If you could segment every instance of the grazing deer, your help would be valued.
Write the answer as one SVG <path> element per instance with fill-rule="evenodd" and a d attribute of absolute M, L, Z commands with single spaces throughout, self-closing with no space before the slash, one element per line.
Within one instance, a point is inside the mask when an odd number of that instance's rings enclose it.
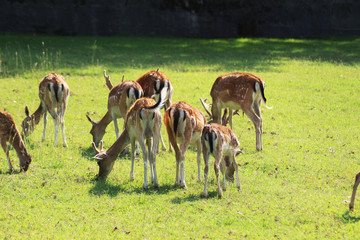
<path fill-rule="evenodd" d="M 360 184 L 360 172 L 358 173 L 357 174 L 355 178 L 355 182 L 353 186 L 353 189 L 351 199 L 349 206 L 349 208 L 352 212 L 353 211 L 355 202 L 355 198 L 357 189 L 359 184 Z"/>
<path fill-rule="evenodd" d="M 266 104 L 266 99 L 264 93 L 265 83 L 261 78 L 249 73 L 232 73 L 220 76 L 219 76 L 214 83 L 210 93 L 212 100 L 211 115 L 209 110 L 206 109 L 214 120 L 214 122 L 221 124 L 221 109 L 228 107 L 229 109 L 229 123 L 231 128 L 233 127 L 233 123 L 232 119 L 233 115 L 233 110 L 241 109 L 251 120 L 254 123 L 256 131 L 256 148 L 258 151 L 262 150 L 262 121 L 260 109 L 260 105 L 262 100 L 266 108 L 271 109 Z M 202 102 L 204 107 L 206 107 L 203 100 Z"/>
<path fill-rule="evenodd" d="M 207 185 L 208 171 L 208 166 L 209 156 L 211 155 L 215 157 L 214 167 L 217 180 L 218 194 L 221 198 L 222 192 L 219 176 L 219 170 L 221 170 L 223 177 L 223 187 L 226 191 L 226 178 L 227 168 L 231 166 L 231 165 L 235 168 L 237 184 L 237 188 L 240 190 L 241 189 L 239 179 L 238 170 L 238 166 L 235 157 L 242 152 L 239 148 L 239 142 L 236 136 L 231 129 L 225 126 L 220 125 L 216 123 L 212 123 L 204 126 L 201 137 L 203 150 L 203 155 L 205 166 L 204 171 L 205 185 L 203 194 L 206 198 L 208 195 Z"/>
<path fill-rule="evenodd" d="M 10 172 L 14 171 L 9 155 L 9 150 L 7 144 L 8 141 L 12 145 L 16 152 L 19 159 L 20 167 L 20 171 L 27 171 L 29 166 L 31 162 L 31 155 L 27 151 L 25 147 L 24 143 L 20 134 L 16 127 L 15 122 L 12 116 L 8 113 L 4 111 L 0 110 L 0 139 L 1 145 L 6 155 L 10 170 Z"/>
<path fill-rule="evenodd" d="M 119 131 L 117 123 L 117 118 L 125 118 L 127 112 L 131 105 L 138 99 L 143 95 L 143 91 L 141 87 L 137 82 L 131 81 L 125 81 L 120 83 L 113 87 L 110 81 L 110 77 L 106 75 L 106 71 L 104 71 L 104 76 L 108 87 L 112 87 L 110 90 L 108 98 L 108 110 L 101 120 L 97 122 L 93 120 L 87 115 L 87 119 L 89 120 L 92 125 L 91 133 L 93 137 L 93 141 L 97 147 L 103 137 L 105 133 L 106 128 L 111 121 L 113 121 L 115 129 L 116 137 L 117 139 L 119 136 Z"/>
<path fill-rule="evenodd" d="M 29 111 L 26 105 L 25 112 L 26 116 L 22 123 L 22 131 L 25 136 L 29 136 L 33 132 L 35 127 L 40 121 L 43 115 L 44 119 L 44 127 L 42 141 L 45 141 L 47 118 L 47 112 L 49 112 L 51 116 L 54 120 L 55 126 L 55 132 L 54 145 L 57 146 L 58 142 L 58 136 L 59 126 L 61 123 L 63 142 L 63 146 L 67 147 L 65 132 L 65 122 L 64 117 L 70 93 L 70 90 L 63 76 L 55 73 L 50 73 L 44 77 L 40 83 L 39 88 L 39 92 L 40 104 L 37 110 L 31 115 L 29 115 Z M 57 109 L 55 112 L 55 108 Z"/>
<path fill-rule="evenodd" d="M 137 100 L 135 102 L 129 109 L 125 119 L 125 129 L 121 135 L 107 151 L 97 149 L 94 143 L 93 144 L 94 149 L 98 153 L 94 158 L 98 159 L 99 171 L 99 178 L 106 178 L 112 169 L 114 163 L 119 153 L 131 142 L 131 168 L 130 179 L 133 180 L 134 176 L 135 144 L 137 140 L 142 150 L 144 162 L 144 182 L 143 187 L 145 190 L 148 186 L 147 176 L 148 168 L 148 160 L 150 163 L 151 179 L 155 187 L 158 187 L 158 183 L 156 171 L 156 153 L 159 143 L 161 123 L 161 115 L 160 110 L 163 106 L 166 98 L 165 97 L 168 90 L 165 86 L 161 91 L 157 102 L 153 99 L 144 97 Z M 148 148 L 146 150 L 145 140 Z"/>
<path fill-rule="evenodd" d="M 182 187 L 187 188 L 185 181 L 184 168 L 185 154 L 187 149 L 189 145 L 195 145 L 197 148 L 198 179 L 198 181 L 201 182 L 200 170 L 201 154 L 201 135 L 203 128 L 206 123 L 206 119 L 205 116 L 199 109 L 195 108 L 184 102 L 177 102 L 169 106 L 164 116 L 164 121 L 170 142 L 175 151 L 176 163 L 176 180 L 175 185 L 179 185 Z M 180 177 L 179 174 L 179 164 L 180 166 Z"/>

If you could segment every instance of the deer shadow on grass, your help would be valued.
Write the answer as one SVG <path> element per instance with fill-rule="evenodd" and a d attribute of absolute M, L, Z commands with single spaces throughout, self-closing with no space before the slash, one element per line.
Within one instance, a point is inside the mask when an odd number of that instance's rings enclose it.
<path fill-rule="evenodd" d="M 160 195 L 167 194 L 171 191 L 175 190 L 177 188 L 172 185 L 168 184 L 166 184 L 161 185 L 157 188 L 156 188 L 150 183 L 147 189 L 143 189 L 142 185 L 136 186 L 132 186 L 128 183 L 132 182 L 129 180 L 123 183 L 119 184 L 113 184 L 108 182 L 108 181 L 101 179 L 95 179 L 94 186 L 89 190 L 89 194 L 94 195 L 108 195 L 111 197 L 116 197 L 119 193 L 124 194 L 132 194 L 136 193 L 137 194 L 156 195 Z"/>
<path fill-rule="evenodd" d="M 12 171 L 11 172 L 8 168 L 7 170 L 0 170 L 0 175 L 11 175 L 15 174 L 17 175 L 23 173 L 23 171 L 16 170 Z M 29 167 L 30 169 L 30 166 Z"/>

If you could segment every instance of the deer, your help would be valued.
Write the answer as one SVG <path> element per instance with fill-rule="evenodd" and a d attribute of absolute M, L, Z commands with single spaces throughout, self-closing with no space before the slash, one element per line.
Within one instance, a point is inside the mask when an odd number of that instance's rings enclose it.
<path fill-rule="evenodd" d="M 233 110 L 241 110 L 248 116 L 255 126 L 256 134 L 256 151 L 262 151 L 262 119 L 260 109 L 261 101 L 267 109 L 272 109 L 266 105 L 266 99 L 264 94 L 265 84 L 262 79 L 250 73 L 239 73 L 237 72 L 233 73 L 222 75 L 217 78 L 213 85 L 210 93 L 212 100 L 211 113 L 209 110 L 209 105 L 206 104 L 204 100 L 200 99 L 207 113 L 213 118 L 215 123 L 222 124 L 221 117 L 221 112 L 222 108 L 229 108 L 229 123 L 231 130 L 233 127 Z"/>
<path fill-rule="evenodd" d="M 357 173 L 355 178 L 355 182 L 353 186 L 353 189 L 350 204 L 349 202 L 349 207 L 350 211 L 353 211 L 354 209 L 355 199 L 356 193 L 358 186 L 360 183 L 360 172 L 358 173 Z"/>
<path fill-rule="evenodd" d="M 99 172 L 98 177 L 104 179 L 109 175 L 112 170 L 115 161 L 120 152 L 130 143 L 131 145 L 131 165 L 130 180 L 134 180 L 135 145 L 137 141 L 142 149 L 142 153 L 144 165 L 144 180 L 143 189 L 147 189 L 148 185 L 147 175 L 148 169 L 148 161 L 150 162 L 151 180 L 156 188 L 159 186 L 158 183 L 156 169 L 156 153 L 159 143 L 162 120 L 160 109 L 162 108 L 165 103 L 168 89 L 165 87 L 161 90 L 157 103 L 154 99 L 145 97 L 137 99 L 127 112 L 125 119 L 125 129 L 112 146 L 106 151 L 102 148 L 103 142 L 100 143 L 101 148 L 97 150 L 95 143 L 92 144 L 94 149 L 97 154 L 93 157 L 98 160 Z"/>
<path fill-rule="evenodd" d="M 1 145 L 6 155 L 10 171 L 10 172 L 14 172 L 14 168 L 10 160 L 9 151 L 7 143 L 8 141 L 12 145 L 19 159 L 20 168 L 20 172 L 23 171 L 27 171 L 32 159 L 31 155 L 27 151 L 22 138 L 17 128 L 14 120 L 11 114 L 0 109 L 0 139 Z"/>
<path fill-rule="evenodd" d="M 63 76 L 59 74 L 54 73 L 50 73 L 44 77 L 41 81 L 39 85 L 39 91 L 40 105 L 34 113 L 30 115 L 27 105 L 25 108 L 25 112 L 26 116 L 22 123 L 22 132 L 25 137 L 29 136 L 34 130 L 36 125 L 38 125 L 42 117 L 44 117 L 44 125 L 42 141 L 45 141 L 46 133 L 47 115 L 47 111 L 54 120 L 55 129 L 54 146 L 58 146 L 58 139 L 59 125 L 61 125 L 62 131 L 63 146 L 66 147 L 68 146 L 66 139 L 65 132 L 65 121 L 64 117 L 68 102 L 68 99 L 70 95 L 70 90 Z"/>
<path fill-rule="evenodd" d="M 188 103 L 182 101 L 171 104 L 167 109 L 164 116 L 164 123 L 166 127 L 167 132 L 170 143 L 173 148 L 175 152 L 176 162 L 176 178 L 175 185 L 179 185 L 187 190 L 184 171 L 185 154 L 189 145 L 193 145 L 197 147 L 198 182 L 201 182 L 201 172 L 200 168 L 201 158 L 201 134 L 204 126 L 207 122 L 205 116 L 202 111 L 189 105 Z M 179 173 L 179 164 L 180 166 L 180 176 Z"/>
<path fill-rule="evenodd" d="M 231 129 L 225 126 L 215 123 L 211 123 L 205 125 L 202 132 L 201 139 L 202 143 L 203 157 L 205 166 L 204 171 L 204 190 L 203 194 L 206 198 L 208 195 L 207 185 L 208 175 L 208 166 L 209 156 L 211 155 L 215 158 L 214 167 L 215 173 L 217 180 L 217 188 L 218 196 L 222 197 L 223 195 L 219 177 L 219 170 L 221 170 L 223 177 L 223 189 L 226 190 L 226 176 L 228 172 L 228 168 L 232 166 L 235 168 L 236 175 L 237 187 L 239 191 L 241 190 L 240 181 L 239 183 L 238 165 L 236 160 L 236 156 L 242 152 L 239 148 L 239 142 L 236 136 Z"/>
<path fill-rule="evenodd" d="M 105 134 L 105 130 L 112 120 L 114 123 L 116 138 L 120 137 L 119 136 L 119 131 L 117 121 L 118 118 L 125 118 L 126 114 L 128 110 L 135 101 L 144 95 L 141 86 L 137 82 L 133 81 L 123 81 L 113 87 L 110 81 L 110 76 L 106 76 L 106 70 L 104 70 L 104 76 L 106 83 L 110 90 L 108 97 L 108 110 L 104 116 L 98 121 L 95 121 L 87 115 L 88 121 L 92 124 L 92 128 L 90 132 L 93 138 L 93 141 L 97 147 Z"/>

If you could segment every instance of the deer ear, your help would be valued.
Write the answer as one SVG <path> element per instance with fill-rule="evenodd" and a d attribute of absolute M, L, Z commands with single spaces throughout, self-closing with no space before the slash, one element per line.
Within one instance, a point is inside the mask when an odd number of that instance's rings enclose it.
<path fill-rule="evenodd" d="M 25 113 L 28 118 L 29 116 L 29 111 L 27 105 L 25 108 Z"/>

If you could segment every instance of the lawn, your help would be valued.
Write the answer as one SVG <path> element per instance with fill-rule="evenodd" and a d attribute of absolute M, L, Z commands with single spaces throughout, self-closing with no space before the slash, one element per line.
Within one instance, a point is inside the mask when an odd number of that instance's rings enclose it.
<path fill-rule="evenodd" d="M 65 117 L 68 148 L 53 147 L 54 123 L 48 120 L 46 141 L 42 142 L 43 121 L 25 142 L 33 160 L 28 171 L 19 173 L 19 165 L 14 149 L 9 152 L 17 172 L 9 173 L 5 153 L 0 152 L 0 239 L 117 239 L 121 238 L 138 239 L 325 239 L 354 239 L 360 235 L 360 198 L 356 201 L 354 213 L 347 211 L 355 175 L 360 169 L 359 127 L 360 115 L 360 37 L 332 37 L 321 39 L 192 39 L 148 36 L 144 37 L 61 37 L 55 36 L 0 34 L 0 108 L 11 112 L 20 130 L 26 105 L 32 113 L 39 106 L 38 83 L 48 72 L 61 73 L 66 79 L 71 91 L 68 108 Z M 255 130 L 249 119 L 241 114 L 234 119 L 234 131 L 240 142 L 243 154 L 237 157 L 242 190 L 238 193 L 235 182 L 230 184 L 222 199 L 217 197 L 213 166 L 209 172 L 209 198 L 202 198 L 203 184 L 197 182 L 196 152 L 193 147 L 186 152 L 185 173 L 188 190 L 175 187 L 175 155 L 161 150 L 157 157 L 159 189 L 155 189 L 151 183 L 148 190 L 142 190 L 143 176 L 143 160 L 135 162 L 135 181 L 129 181 L 131 162 L 129 156 L 120 156 L 106 182 L 94 180 L 98 170 L 91 145 L 90 124 L 85 117 L 87 113 L 96 121 L 106 113 L 108 91 L 102 74 L 105 68 L 113 83 L 119 83 L 123 75 L 126 80 L 135 80 L 143 74 L 158 68 L 171 79 L 174 89 L 173 101 L 185 101 L 201 109 L 199 97 L 210 97 L 210 89 L 218 75 L 233 72 L 251 72 L 266 81 L 265 94 L 270 110 L 262 106 L 263 128 L 263 151 L 257 152 L 255 148 Z M 116 139 L 112 122 L 104 135 L 105 149 L 109 148 Z M 161 135 L 167 136 L 164 126 Z M 123 121 L 119 120 L 121 130 Z"/>

